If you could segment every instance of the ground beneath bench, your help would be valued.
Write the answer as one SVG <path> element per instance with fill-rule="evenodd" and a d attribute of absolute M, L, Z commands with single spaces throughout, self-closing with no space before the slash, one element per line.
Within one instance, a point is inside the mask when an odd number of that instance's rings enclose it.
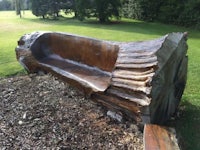
<path fill-rule="evenodd" d="M 11 78 L 1 78 L 0 81 L 0 149 L 110 149 L 134 149 L 138 150 L 143 149 L 142 137 L 142 133 L 138 130 L 137 126 L 129 122 L 118 123 L 105 115 L 106 113 L 101 107 L 95 104 L 70 86 L 58 80 L 50 75 L 46 75 L 40 76 L 33 74 L 32 75 L 9 77 Z"/>

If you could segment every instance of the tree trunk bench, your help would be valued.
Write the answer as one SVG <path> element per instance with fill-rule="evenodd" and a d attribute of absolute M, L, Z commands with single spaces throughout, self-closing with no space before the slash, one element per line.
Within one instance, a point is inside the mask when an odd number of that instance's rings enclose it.
<path fill-rule="evenodd" d="M 114 111 L 119 112 L 141 124 L 150 123 L 162 124 L 174 114 L 177 108 L 184 90 L 186 82 L 187 68 L 187 43 L 186 45 L 187 35 L 184 33 L 172 33 L 155 40 L 136 42 L 113 42 L 105 41 L 84 37 L 63 33 L 48 32 L 36 32 L 31 34 L 27 34 L 21 37 L 19 41 L 16 50 L 17 59 L 29 73 L 41 71 L 49 72 L 59 77 L 70 84 L 79 88 L 92 99 Z"/>

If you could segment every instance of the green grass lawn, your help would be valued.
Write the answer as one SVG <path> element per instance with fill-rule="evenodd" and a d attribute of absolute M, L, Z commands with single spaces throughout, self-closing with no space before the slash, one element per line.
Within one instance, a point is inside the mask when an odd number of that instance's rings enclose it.
<path fill-rule="evenodd" d="M 189 38 L 188 43 L 189 47 L 188 51 L 189 59 L 188 80 L 186 89 L 184 94 L 183 99 L 181 104 L 183 109 L 183 115 L 176 121 L 177 131 L 182 137 L 185 148 L 192 150 L 193 149 L 195 150 L 200 149 L 200 77 L 199 79 L 200 71 L 200 31 L 195 30 L 171 25 L 167 25 L 158 23 L 150 23 L 126 19 L 122 19 L 120 23 L 106 24 L 102 25 L 93 20 L 82 22 L 69 18 L 62 18 L 58 21 L 48 20 L 44 20 L 37 18 L 30 13 L 32 12 L 26 11 L 22 19 L 15 15 L 15 12 L 10 11 L 6 12 L 4 11 L 0 11 L 0 77 L 10 76 L 11 75 L 24 72 L 23 68 L 19 64 L 16 60 L 15 52 L 14 50 L 17 45 L 17 41 L 23 34 L 28 33 L 35 31 L 52 31 L 67 32 L 80 35 L 88 36 L 101 39 L 107 40 L 124 41 L 134 41 L 152 39 L 162 36 L 167 33 L 172 32 L 178 32 L 189 31 Z"/>

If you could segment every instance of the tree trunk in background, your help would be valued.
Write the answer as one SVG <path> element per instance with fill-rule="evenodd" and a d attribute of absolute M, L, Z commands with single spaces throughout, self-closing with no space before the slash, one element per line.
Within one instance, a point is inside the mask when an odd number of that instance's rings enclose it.
<path fill-rule="evenodd" d="M 20 19 L 22 17 L 21 12 L 21 6 L 22 8 L 21 0 L 15 0 L 15 6 L 16 14 L 20 16 Z"/>

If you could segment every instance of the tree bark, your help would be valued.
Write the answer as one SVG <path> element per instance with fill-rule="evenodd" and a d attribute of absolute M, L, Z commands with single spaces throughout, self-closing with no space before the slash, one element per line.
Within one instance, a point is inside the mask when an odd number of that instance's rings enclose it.
<path fill-rule="evenodd" d="M 121 106 L 115 110 L 118 111 L 122 111 L 125 115 L 130 117 L 130 113 L 126 111 L 130 111 L 137 116 L 141 116 L 136 121 L 143 124 L 147 123 L 164 124 L 176 111 L 180 101 L 186 84 L 188 59 L 187 56 L 187 34 L 176 33 L 172 33 L 162 38 L 156 40 L 141 42 L 120 43 L 120 49 L 116 63 L 115 68 L 113 71 L 110 86 L 104 94 L 108 97 L 103 97 L 95 94 L 93 95 L 94 99 L 96 98 L 98 102 L 106 101 L 107 103 L 111 103 L 111 105 L 115 105 Z M 131 103 L 137 105 L 139 110 L 133 109 L 132 110 L 123 105 L 119 102 L 116 104 L 114 103 L 114 99 L 118 101 L 123 101 L 123 103 L 127 103 L 132 108 Z"/>

